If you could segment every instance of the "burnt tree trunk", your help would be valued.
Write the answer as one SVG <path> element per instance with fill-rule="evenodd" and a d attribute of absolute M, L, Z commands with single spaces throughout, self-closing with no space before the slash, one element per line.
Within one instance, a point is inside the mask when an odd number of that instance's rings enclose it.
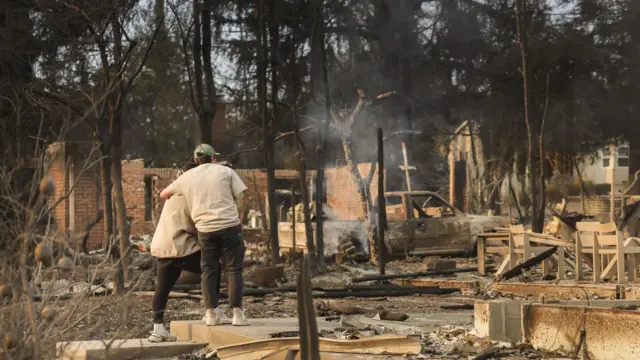
<path fill-rule="evenodd" d="M 116 207 L 116 219 L 118 227 L 120 258 L 125 285 L 128 280 L 128 270 L 129 228 L 127 223 L 126 206 L 123 192 L 122 179 L 122 101 L 126 91 L 120 77 L 118 85 L 119 90 L 111 97 L 109 105 L 109 135 L 112 142 L 111 153 L 112 168 L 111 176 L 113 187 L 113 194 Z M 122 35 L 120 29 L 120 25 L 114 14 L 112 22 L 112 28 L 114 40 L 114 61 L 122 67 L 124 63 L 122 49 Z"/>
<path fill-rule="evenodd" d="M 474 126 L 472 120 L 467 123 L 470 138 L 472 159 L 474 164 L 474 181 L 470 181 L 469 184 L 470 185 L 473 198 L 477 198 L 474 202 L 474 209 L 472 211 L 476 212 L 478 208 L 479 209 L 483 209 L 485 205 L 484 201 L 483 192 L 483 185 L 479 170 L 479 165 L 477 153 L 476 142 L 474 131 Z"/>
<path fill-rule="evenodd" d="M 194 69 L 195 99 L 194 103 L 196 104 L 200 131 L 200 142 L 210 144 L 211 138 L 211 118 L 207 113 L 204 101 L 203 70 L 202 57 L 202 31 L 200 18 L 202 11 L 202 6 L 199 0 L 193 0 L 193 12 L 194 32 L 193 45 L 192 49 L 193 53 Z"/>
<path fill-rule="evenodd" d="M 115 235 L 113 232 L 113 226 L 114 222 L 113 217 L 112 197 L 111 162 L 111 147 L 109 139 L 101 135 L 100 144 L 100 150 L 102 157 L 100 161 L 101 175 L 102 207 L 104 222 L 104 247 L 110 255 L 111 260 L 114 265 L 114 294 L 121 293 L 124 289 L 125 280 L 122 266 L 119 260 L 120 254 L 115 243 Z M 104 122 L 107 119 L 99 119 L 100 122 Z"/>
<path fill-rule="evenodd" d="M 528 76 L 529 70 L 527 60 L 527 37 L 526 26 L 522 25 L 523 20 L 522 17 L 527 13 L 526 8 L 526 0 L 517 0 L 515 4 L 516 11 L 517 31 L 517 41 L 519 46 L 521 59 L 523 88 L 524 115 L 527 131 L 528 153 L 527 157 L 528 161 L 529 176 L 531 193 L 532 221 L 532 228 L 533 232 L 541 233 L 543 229 L 543 217 L 539 217 L 541 204 L 538 198 L 539 193 L 536 157 L 536 142 L 533 140 L 538 139 L 537 130 L 531 120 L 529 114 L 529 97 Z M 545 159 L 540 159 L 541 163 Z"/>
<path fill-rule="evenodd" d="M 549 102 L 549 93 L 550 71 L 546 77 L 546 87 L 544 107 L 539 131 L 539 140 L 538 144 L 539 158 L 539 191 L 540 201 L 538 205 L 538 212 L 536 215 L 537 219 L 533 224 L 534 228 L 539 230 L 535 232 L 542 232 L 545 220 L 546 204 L 546 183 L 545 179 L 546 159 L 546 154 L 544 144 L 544 135 L 546 119 Z"/>
<path fill-rule="evenodd" d="M 352 136 L 353 130 L 357 117 L 364 107 L 365 94 L 363 90 L 359 88 L 357 90 L 358 102 L 351 114 L 346 118 L 337 115 L 333 116 L 338 126 L 341 130 L 341 137 L 346 163 L 355 181 L 360 197 L 360 202 L 364 217 L 370 251 L 369 252 L 371 262 L 377 265 L 377 256 L 376 249 L 377 245 L 375 229 L 373 225 L 375 221 L 372 216 L 372 201 L 370 191 L 370 185 L 376 168 L 375 161 L 372 161 L 369 173 L 366 179 L 362 178 L 357 165 L 353 158 L 353 141 Z"/>
<path fill-rule="evenodd" d="M 272 253 L 272 263 L 275 265 L 281 263 L 278 235 L 278 222 L 275 198 L 275 154 L 274 147 L 275 143 L 274 128 L 274 122 L 268 118 L 267 109 L 267 63 L 269 56 L 267 30 L 267 23 L 266 19 L 267 15 L 266 7 L 267 5 L 265 0 L 260 0 L 259 7 L 260 32 L 259 51 L 260 54 L 257 71 L 259 97 L 260 101 L 260 112 L 262 124 L 264 154 L 267 171 L 267 194 L 269 225 L 269 235 Z M 277 91 L 271 95 L 277 97 Z M 274 118 L 278 115 L 274 112 Z"/>
<path fill-rule="evenodd" d="M 215 84 L 213 78 L 213 73 L 211 56 L 212 44 L 211 15 L 213 8 L 213 0 L 204 0 L 201 16 L 202 20 L 202 45 L 203 69 L 205 81 L 205 85 L 207 94 L 207 101 L 203 103 L 204 107 L 202 113 L 203 118 L 202 125 L 207 127 L 200 130 L 203 132 L 202 138 L 203 142 L 211 144 L 214 136 L 221 136 L 224 134 L 212 134 L 212 125 L 214 116 L 216 109 L 216 95 Z"/>
<path fill-rule="evenodd" d="M 494 215 L 501 215 L 501 207 L 497 203 L 504 180 L 508 173 L 508 167 L 512 166 L 511 162 L 507 159 L 510 152 L 510 148 L 508 146 L 504 146 L 496 168 L 494 168 L 491 172 L 494 176 L 494 181 L 495 183 L 487 199 L 487 208 L 494 211 Z M 485 174 L 489 174 L 489 171 L 485 171 Z"/>
<path fill-rule="evenodd" d="M 351 135 L 343 135 L 342 138 L 343 147 L 348 168 L 354 177 L 359 192 L 361 208 L 363 212 L 370 252 L 369 250 L 370 261 L 376 265 L 378 260 L 377 249 L 377 240 L 374 225 L 375 219 L 372 218 L 372 201 L 369 187 L 371 183 L 372 177 L 376 167 L 375 163 L 371 163 L 370 174 L 366 179 L 363 179 L 357 165 L 354 161 L 353 156 L 353 145 Z"/>
<path fill-rule="evenodd" d="M 318 271 L 317 258 L 324 258 L 324 248 L 319 246 L 317 255 L 313 238 L 313 230 L 311 225 L 310 200 L 309 189 L 307 185 L 306 174 L 307 165 L 306 164 L 306 150 L 301 138 L 297 118 L 297 82 L 296 59 L 297 47 L 295 33 L 293 31 L 292 38 L 293 49 L 291 60 L 292 86 L 292 121 L 294 128 L 295 140 L 297 148 L 296 157 L 299 179 L 303 208 L 306 243 L 308 253 L 312 272 L 314 273 Z M 293 3 L 292 10 L 293 28 L 295 29 L 296 20 L 295 3 Z M 271 7 L 272 12 L 275 12 L 273 1 Z M 292 216 L 295 218 L 295 208 Z M 292 232 L 295 234 L 295 227 Z M 315 205 L 322 205 L 317 203 Z"/>
<path fill-rule="evenodd" d="M 324 0 L 313 0 L 313 6 L 310 61 L 311 63 L 311 84 L 313 96 L 317 107 L 320 107 L 323 103 L 322 99 L 324 96 L 324 116 L 321 118 L 318 132 L 319 136 L 316 148 L 316 161 L 315 198 L 316 203 L 315 214 L 316 236 L 316 244 L 318 249 L 324 249 L 323 206 L 324 202 L 325 166 L 326 159 L 325 152 L 330 121 L 331 116 L 330 111 L 331 103 L 328 82 L 328 74 L 326 66 L 325 47 Z M 324 256 L 319 256 L 316 263 L 318 271 L 324 272 L 326 268 Z"/>
<path fill-rule="evenodd" d="M 120 116 L 118 113 L 115 120 L 113 128 L 115 133 L 113 137 L 114 141 L 111 151 L 112 157 L 112 164 L 111 175 L 113 187 L 113 196 L 115 204 L 115 211 L 118 230 L 119 243 L 120 261 L 123 273 L 125 284 L 128 280 L 129 262 L 128 255 L 130 231 L 127 221 L 126 203 L 124 197 L 122 182 L 122 167 L 121 144 L 121 137 Z"/>

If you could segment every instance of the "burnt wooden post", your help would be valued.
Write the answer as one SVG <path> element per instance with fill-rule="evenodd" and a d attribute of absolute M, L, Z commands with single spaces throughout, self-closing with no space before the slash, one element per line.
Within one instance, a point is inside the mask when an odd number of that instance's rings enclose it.
<path fill-rule="evenodd" d="M 379 271 L 380 275 L 385 275 L 386 248 L 384 238 L 387 226 L 386 221 L 386 204 L 385 197 L 384 174 L 384 160 L 383 137 L 382 127 L 377 129 L 378 153 L 378 205 L 377 203 L 378 210 L 377 219 L 378 241 L 378 255 Z"/>
<path fill-rule="evenodd" d="M 291 223 L 292 225 L 292 248 L 291 253 L 292 259 L 291 257 L 292 264 L 296 265 L 295 264 L 296 250 L 296 214 L 295 203 L 296 205 L 295 198 L 295 183 L 293 183 L 291 187 L 291 204 L 290 208 L 292 213 Z"/>
<path fill-rule="evenodd" d="M 319 335 L 317 326 L 316 313 L 313 303 L 312 284 L 311 286 L 310 275 L 311 271 L 310 266 L 310 255 L 307 253 L 303 258 L 301 265 L 301 270 L 298 278 L 297 287 L 298 320 L 300 332 L 300 360 L 320 360 Z"/>

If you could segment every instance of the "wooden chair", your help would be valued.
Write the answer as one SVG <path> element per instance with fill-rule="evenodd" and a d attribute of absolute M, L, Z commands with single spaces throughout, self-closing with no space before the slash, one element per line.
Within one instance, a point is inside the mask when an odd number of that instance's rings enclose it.
<path fill-rule="evenodd" d="M 617 283 L 625 283 L 625 266 L 628 267 L 628 281 L 634 281 L 637 277 L 637 257 L 640 252 L 640 239 L 632 237 L 625 239 L 623 232 L 618 230 L 614 223 L 601 224 L 597 222 L 578 222 L 576 225 L 577 229 L 576 236 L 576 280 L 584 280 L 584 255 L 588 254 L 592 256 L 593 272 L 593 280 L 596 284 L 613 275 L 613 270 L 615 265 L 617 277 Z"/>
<path fill-rule="evenodd" d="M 499 275 L 505 272 L 507 268 L 511 269 L 516 266 L 520 253 L 522 257 L 523 262 L 537 255 L 556 246 L 556 251 L 555 255 L 558 261 L 558 270 L 557 279 L 561 280 L 565 278 L 565 249 L 574 245 L 571 242 L 563 241 L 548 235 L 540 234 L 526 231 L 522 225 L 510 226 L 508 249 L 507 254 L 497 273 Z M 551 267 L 550 260 L 542 261 L 542 270 L 544 275 L 548 274 Z"/>
<path fill-rule="evenodd" d="M 512 241 L 510 241 L 509 251 L 510 263 L 510 268 L 513 268 L 517 263 L 516 254 L 522 254 L 522 261 L 526 261 L 532 257 L 550 249 L 552 247 L 537 244 L 531 241 L 531 235 L 535 233 L 526 232 L 523 225 L 515 225 L 510 227 L 510 232 Z M 547 275 L 549 272 L 549 262 L 545 260 L 542 264 L 542 269 L 543 275 Z"/>
<path fill-rule="evenodd" d="M 490 232 L 482 233 L 477 235 L 477 247 L 478 269 L 479 275 L 486 275 L 486 258 L 487 254 L 501 254 L 504 256 L 508 255 L 509 229 L 496 229 L 496 232 Z"/>

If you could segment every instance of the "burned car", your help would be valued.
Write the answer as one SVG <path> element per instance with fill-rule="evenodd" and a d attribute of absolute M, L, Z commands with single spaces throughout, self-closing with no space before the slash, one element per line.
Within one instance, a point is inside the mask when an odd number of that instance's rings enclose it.
<path fill-rule="evenodd" d="M 388 228 L 385 234 L 385 242 L 388 254 L 392 256 L 409 256 L 448 255 L 461 254 L 469 256 L 475 253 L 476 239 L 477 235 L 483 232 L 490 231 L 497 227 L 507 227 L 509 223 L 508 217 L 469 215 L 463 213 L 448 202 L 435 192 L 425 191 L 413 191 L 409 192 L 389 192 L 385 193 L 387 220 Z"/>

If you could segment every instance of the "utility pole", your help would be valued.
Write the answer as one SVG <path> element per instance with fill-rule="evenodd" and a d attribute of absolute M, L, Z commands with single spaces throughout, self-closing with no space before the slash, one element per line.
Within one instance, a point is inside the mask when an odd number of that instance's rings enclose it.
<path fill-rule="evenodd" d="M 413 166 L 409 166 L 407 153 L 405 141 L 402 144 L 403 155 L 404 161 L 404 165 L 399 167 L 405 171 L 405 176 L 406 180 L 407 188 L 408 191 L 412 191 L 411 188 L 410 174 L 408 173 L 411 171 L 415 171 L 417 167 Z"/>

